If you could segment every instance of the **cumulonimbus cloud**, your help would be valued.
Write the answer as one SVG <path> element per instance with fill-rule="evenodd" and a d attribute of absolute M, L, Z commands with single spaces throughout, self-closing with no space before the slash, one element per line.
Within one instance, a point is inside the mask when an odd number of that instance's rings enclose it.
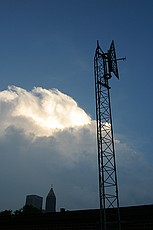
<path fill-rule="evenodd" d="M 28 132 L 32 132 L 37 136 L 48 136 L 54 133 L 58 130 L 62 130 L 66 128 L 71 128 L 83 126 L 91 123 L 91 119 L 89 115 L 86 114 L 84 110 L 80 108 L 77 104 L 72 98 L 56 89 L 51 89 L 47 90 L 40 87 L 35 87 L 30 91 L 14 86 L 9 86 L 8 89 L 0 92 L 0 107 L 2 112 L 1 117 L 3 125 L 1 128 L 1 131 L 5 129 L 11 125 L 13 125 L 17 128 L 21 128 Z"/>
<path fill-rule="evenodd" d="M 8 89 L 0 92 L 0 120 L 1 124 L 0 129 L 0 154 L 1 158 L 0 177 L 0 181 L 3 186 L 1 205 L 1 209 L 7 208 L 15 209 L 24 205 L 25 196 L 30 193 L 35 193 L 44 196 L 45 192 L 47 193 L 49 188 L 52 183 L 54 184 L 57 197 L 58 207 L 63 206 L 70 209 L 88 207 L 96 207 L 97 191 L 97 180 L 96 168 L 97 158 L 96 154 L 95 131 L 95 123 L 85 111 L 79 107 L 72 98 L 56 89 L 47 90 L 40 87 L 34 88 L 30 91 L 11 85 Z M 90 194 L 84 199 L 84 192 L 86 192 L 90 189 Z M 8 186 L 12 187 L 11 192 Z M 93 199 L 91 199 L 90 195 L 93 195 Z"/>
<path fill-rule="evenodd" d="M 21 208 L 24 204 L 26 194 L 37 194 L 46 197 L 51 184 L 53 183 L 57 197 L 57 208 L 64 207 L 67 209 L 75 209 L 98 208 L 98 180 L 96 134 L 96 124 L 84 110 L 80 108 L 72 98 L 56 89 L 47 90 L 40 87 L 34 88 L 30 91 L 11 85 L 8 89 L 0 92 L 0 174 L 1 194 L 0 198 L 1 210 L 8 209 L 14 209 Z M 116 139 L 115 142 L 116 150 L 117 167 L 119 179 L 119 188 L 122 205 L 139 204 L 153 202 L 153 196 L 150 192 L 153 188 L 149 178 L 153 172 L 152 168 L 147 161 L 145 156 L 129 147 L 124 139 L 122 139 L 122 135 L 115 135 Z M 106 129 L 110 129 L 110 125 L 106 124 Z"/>

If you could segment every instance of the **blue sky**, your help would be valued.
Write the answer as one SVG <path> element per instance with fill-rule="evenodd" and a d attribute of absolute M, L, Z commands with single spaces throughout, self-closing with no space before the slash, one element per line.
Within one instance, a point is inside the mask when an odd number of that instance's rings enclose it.
<path fill-rule="evenodd" d="M 134 148 L 136 152 L 140 152 L 152 168 L 153 162 L 152 151 L 153 127 L 152 123 L 153 111 L 152 103 L 153 93 L 152 89 L 153 83 L 152 71 L 153 35 L 153 3 L 151 0 L 141 1 L 135 0 L 131 1 L 111 0 L 106 1 L 100 0 L 0 0 L 0 26 L 1 34 L 0 39 L 1 43 L 0 48 L 0 77 L 1 81 L 0 88 L 1 91 L 7 89 L 8 85 L 14 85 L 23 88 L 28 91 L 31 91 L 33 87 L 42 87 L 47 89 L 56 88 L 62 92 L 72 97 L 85 112 L 95 119 L 95 104 L 94 81 L 93 60 L 97 39 L 99 40 L 102 50 L 107 51 L 113 38 L 115 41 L 117 56 L 122 57 L 126 56 L 127 60 L 119 63 L 119 68 L 120 80 L 115 79 L 111 79 L 111 92 L 114 128 L 116 135 L 120 136 L 130 148 Z M 145 174 L 149 177 L 152 178 L 152 175 Z"/>

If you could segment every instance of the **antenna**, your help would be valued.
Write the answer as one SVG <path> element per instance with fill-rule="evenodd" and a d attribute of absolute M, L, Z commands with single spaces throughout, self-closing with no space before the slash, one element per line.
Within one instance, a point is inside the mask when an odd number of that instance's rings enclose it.
<path fill-rule="evenodd" d="M 117 62 L 119 60 L 126 60 L 126 58 L 121 58 L 117 59 L 116 56 L 116 54 L 114 41 L 113 39 L 107 54 L 108 64 L 108 70 L 110 75 L 111 75 L 111 71 L 119 80 L 119 76 Z"/>

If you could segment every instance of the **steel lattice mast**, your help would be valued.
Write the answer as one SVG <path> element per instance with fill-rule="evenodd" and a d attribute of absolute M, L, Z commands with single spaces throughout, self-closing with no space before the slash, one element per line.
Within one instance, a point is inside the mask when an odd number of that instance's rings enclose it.
<path fill-rule="evenodd" d="M 119 79 L 118 74 L 117 61 L 115 51 L 114 41 L 112 41 L 110 48 L 107 53 L 104 53 L 100 47 L 98 41 L 94 59 L 95 84 L 96 104 L 97 135 L 98 155 L 99 180 L 99 190 L 100 202 L 101 224 L 101 229 L 106 230 L 109 223 L 107 216 L 107 208 L 115 208 L 113 219 L 116 229 L 121 229 L 120 224 L 119 202 L 118 191 L 117 179 L 116 166 L 115 153 L 113 133 L 112 117 L 111 113 L 110 92 L 109 80 L 111 77 L 112 72 Z"/>

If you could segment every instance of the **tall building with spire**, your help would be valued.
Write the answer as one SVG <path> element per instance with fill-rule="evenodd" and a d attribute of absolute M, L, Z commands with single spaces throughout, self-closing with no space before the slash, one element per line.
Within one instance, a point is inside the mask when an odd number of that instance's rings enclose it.
<path fill-rule="evenodd" d="M 45 209 L 46 212 L 56 212 L 56 197 L 52 186 L 46 198 L 46 202 Z"/>

